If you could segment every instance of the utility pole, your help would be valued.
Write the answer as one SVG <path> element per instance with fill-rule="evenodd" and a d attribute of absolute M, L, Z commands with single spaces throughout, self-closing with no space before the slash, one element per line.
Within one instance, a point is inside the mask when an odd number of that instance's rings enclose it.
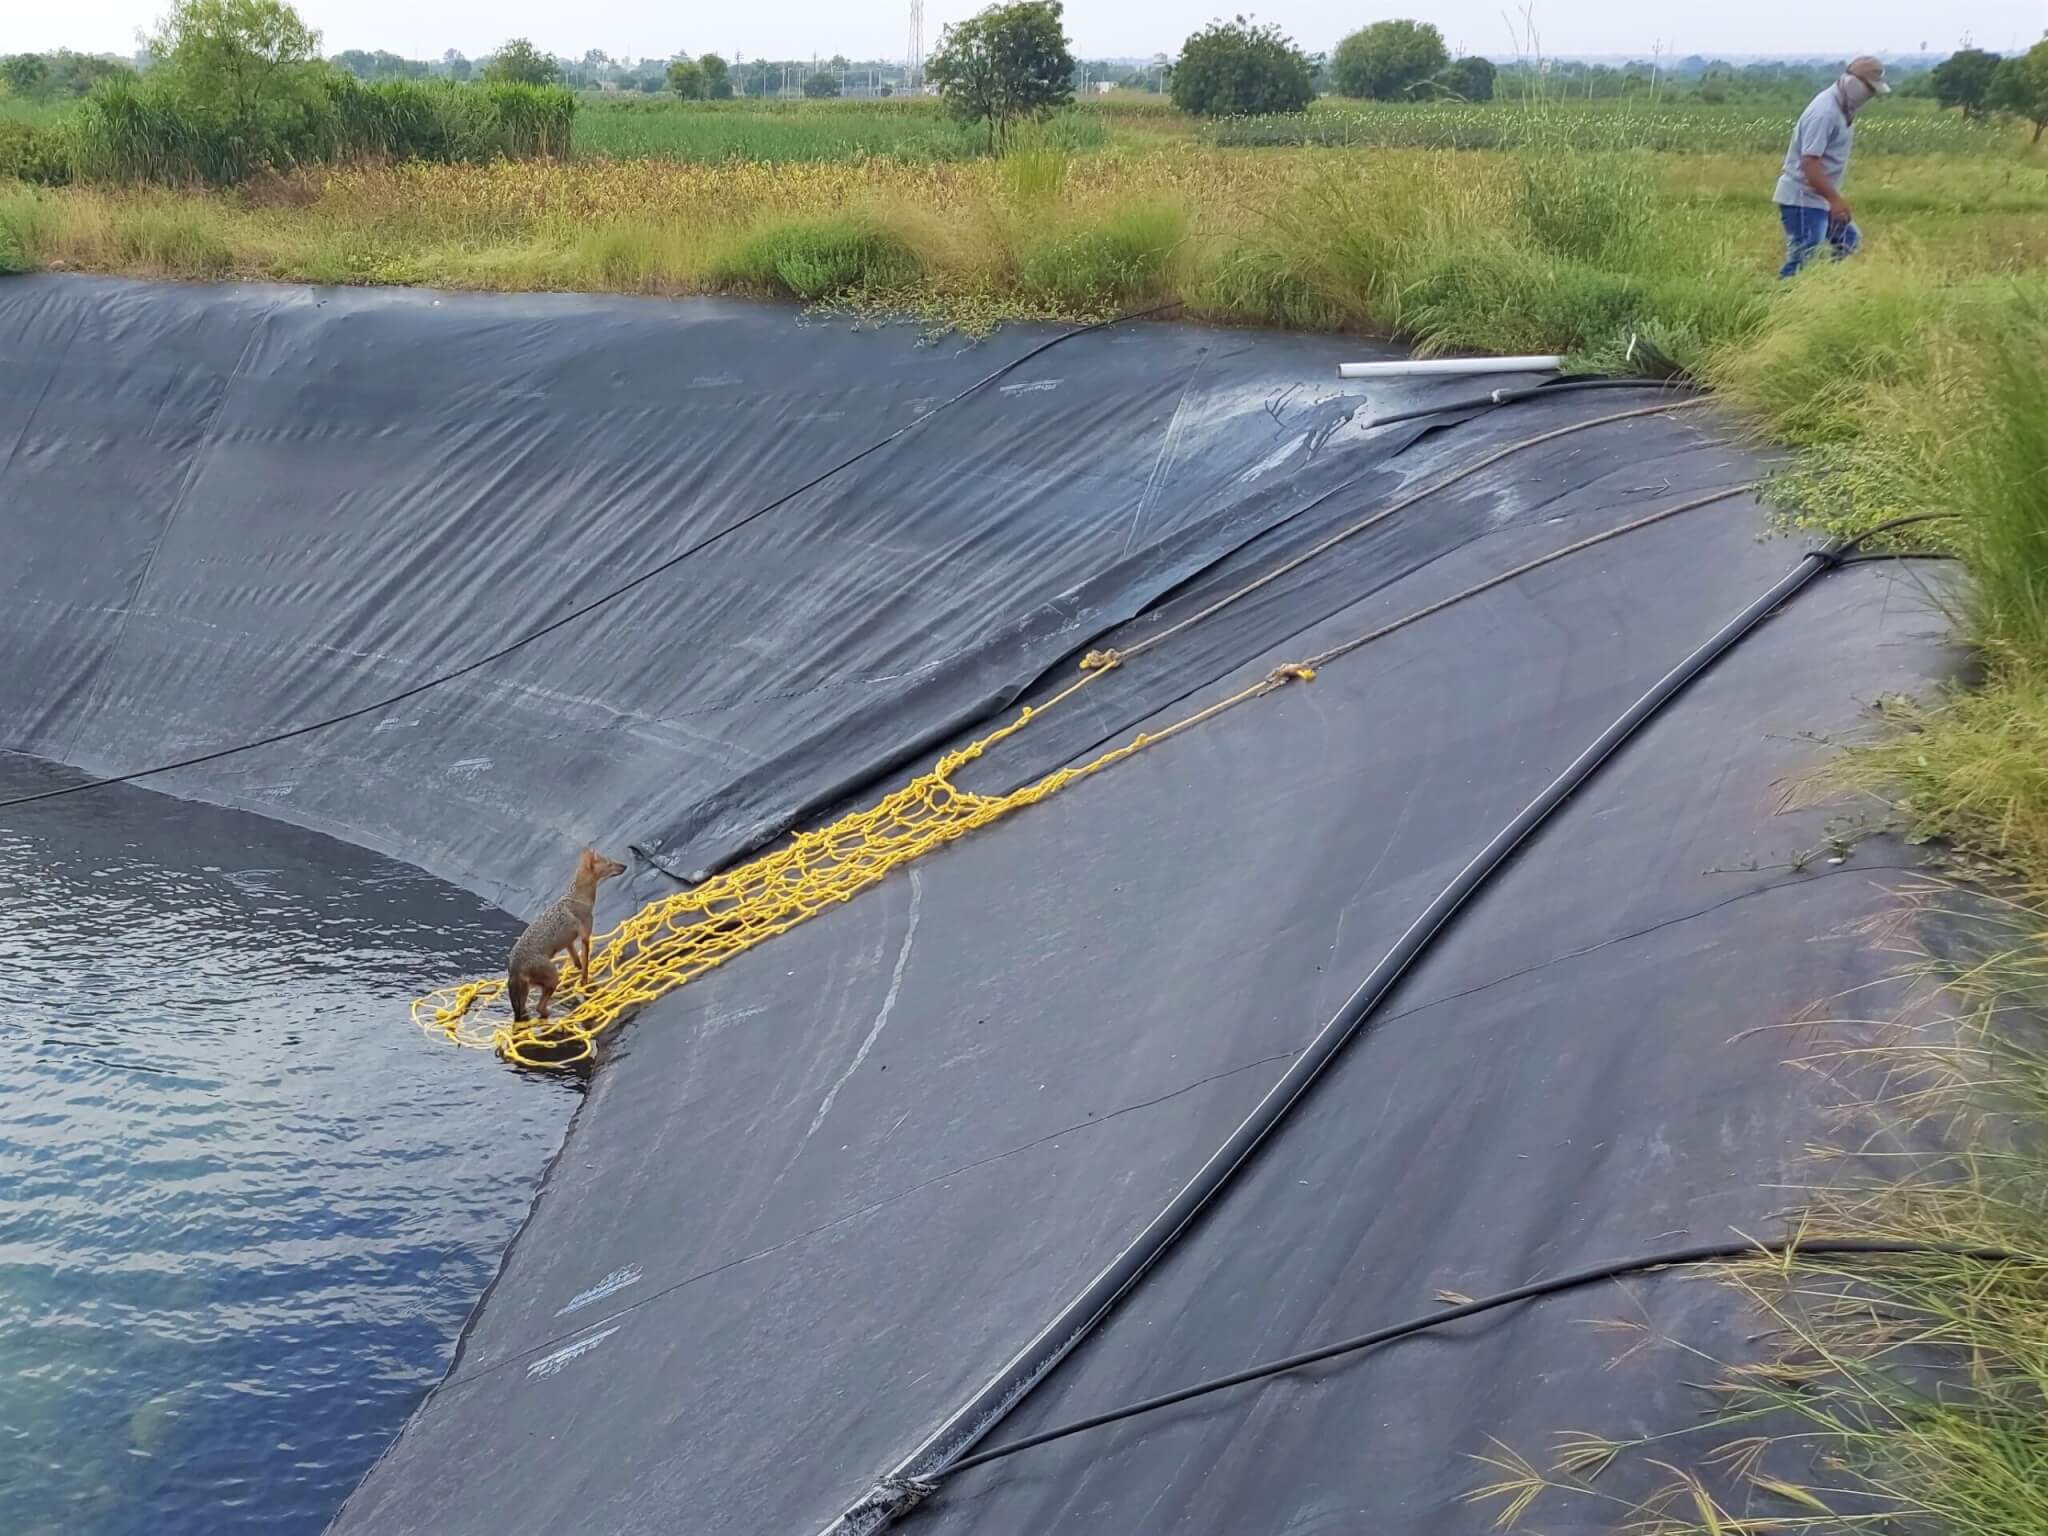
<path fill-rule="evenodd" d="M 923 25 L 924 15 L 923 0 L 911 0 L 909 15 L 909 25 L 906 69 L 908 90 L 914 91 L 920 83 L 924 59 Z"/>

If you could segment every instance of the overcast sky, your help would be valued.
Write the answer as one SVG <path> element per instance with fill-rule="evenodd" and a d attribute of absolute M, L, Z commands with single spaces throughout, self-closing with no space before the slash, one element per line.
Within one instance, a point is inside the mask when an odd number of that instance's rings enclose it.
<path fill-rule="evenodd" d="M 411 57 L 436 57 L 450 47 L 476 57 L 511 35 L 527 35 L 544 50 L 575 56 L 594 46 L 615 55 L 667 57 L 680 50 L 775 57 L 902 57 L 907 45 L 909 0 L 756 0 L 741 6 L 680 7 L 671 0 L 583 0 L 569 7 L 552 0 L 295 0 L 302 16 L 322 32 L 326 51 L 382 48 Z M 2048 0 L 1742 0 L 1669 8 L 1628 0 L 1571 0 L 1538 6 L 1536 22 L 1545 53 L 1648 55 L 1660 43 L 1667 54 L 1806 53 L 1843 55 L 1948 50 L 1969 41 L 2000 52 L 2026 46 L 2048 30 Z M 1516 51 L 1498 0 L 1377 0 L 1276 0 L 1254 7 L 1245 0 L 1068 0 L 1067 27 L 1078 54 L 1099 57 L 1174 53 L 1184 36 L 1215 16 L 1245 9 L 1281 25 L 1312 52 L 1370 20 L 1413 14 L 1437 23 L 1455 50 L 1504 56 Z M 127 53 L 161 4 L 155 0 L 0 0 L 0 53 L 60 48 Z M 943 24 L 973 14 L 983 0 L 926 0 L 925 45 L 934 46 Z"/>

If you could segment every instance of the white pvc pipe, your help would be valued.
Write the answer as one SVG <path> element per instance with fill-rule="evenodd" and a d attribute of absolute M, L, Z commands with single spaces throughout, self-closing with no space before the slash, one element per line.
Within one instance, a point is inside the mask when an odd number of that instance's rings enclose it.
<path fill-rule="evenodd" d="M 1459 375 L 1528 372 L 1561 372 L 1563 360 L 1560 356 L 1521 356 L 1517 357 L 1452 358 L 1427 358 L 1396 361 L 1340 364 L 1339 377 L 1349 379 L 1431 375 Z"/>

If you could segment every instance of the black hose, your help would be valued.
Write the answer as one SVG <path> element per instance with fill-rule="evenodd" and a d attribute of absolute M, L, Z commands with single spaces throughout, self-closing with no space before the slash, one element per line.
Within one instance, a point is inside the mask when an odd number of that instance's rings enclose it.
<path fill-rule="evenodd" d="M 945 1477 L 1095 1428 L 1350 1353 L 1354 1353 L 1505 1306 L 1644 1271 L 1760 1257 L 1890 1254 L 1943 1254 L 1992 1263 L 2015 1261 L 2018 1256 L 2005 1249 L 1904 1241 L 1843 1239 L 1763 1244 L 1752 1242 L 1702 1245 L 1602 1264 L 1438 1310 L 1423 1316 L 1198 1383 L 1022 1437 L 960 1459 L 944 1470 Z"/>
<path fill-rule="evenodd" d="M 211 762 L 328 729 L 389 708 L 468 675 L 555 632 L 650 581 L 758 519 L 778 509 L 893 442 L 1059 344 L 1096 331 L 1181 307 L 1178 300 L 1069 330 L 1042 341 L 881 438 L 769 502 L 557 618 L 461 666 L 360 707 L 248 741 L 169 762 L 0 801 L 0 810 L 129 782 Z"/>
<path fill-rule="evenodd" d="M 1574 378 L 1521 387 L 1496 389 L 1485 395 L 1424 406 L 1393 414 L 1372 416 L 1365 425 L 1370 429 L 1457 411 L 1489 409 L 1543 396 L 1590 390 L 1613 389 L 1672 390 L 1667 381 L 1637 378 Z"/>
<path fill-rule="evenodd" d="M 1833 550 L 1808 555 L 1649 689 L 1586 748 L 1478 853 L 1410 926 L 1267 1094 L 1161 1213 L 974 1395 L 828 1528 L 829 1536 L 871 1536 L 915 1503 L 915 1491 L 956 1464 L 1079 1344 L 1182 1235 L 1354 1036 L 1380 1002 L 1448 921 L 1531 833 L 1584 784 L 1622 743 L 1747 633 L 1832 564 Z"/>
<path fill-rule="evenodd" d="M 1956 561 L 1963 558 L 1952 552 L 1922 549 L 1907 549 L 1858 554 L 1839 557 L 1834 563 L 1839 566 L 1849 566 L 1870 563 L 1891 562 Z"/>
<path fill-rule="evenodd" d="M 1854 535 L 1837 540 L 1822 554 L 1834 564 L 1849 563 L 1847 558 L 1857 551 L 1866 541 L 1903 527 L 1932 522 L 1956 520 L 1962 515 L 1958 513 L 1935 512 L 1902 516 L 1885 521 Z"/>

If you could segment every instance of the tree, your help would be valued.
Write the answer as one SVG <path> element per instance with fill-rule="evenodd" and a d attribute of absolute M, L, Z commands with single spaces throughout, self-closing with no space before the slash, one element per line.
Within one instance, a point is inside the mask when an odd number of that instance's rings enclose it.
<path fill-rule="evenodd" d="M 721 100 L 733 98 L 734 92 L 727 61 L 715 53 L 707 53 L 697 61 L 704 83 L 704 94 L 708 99 Z"/>
<path fill-rule="evenodd" d="M 1310 61 L 1276 25 L 1254 26 L 1241 15 L 1231 22 L 1217 21 L 1188 37 L 1173 71 L 1171 97 L 1176 106 L 1189 113 L 1208 116 L 1300 112 L 1313 100 Z"/>
<path fill-rule="evenodd" d="M 2022 54 L 2003 60 L 1994 73 L 1986 98 L 1986 106 L 2025 118 L 2033 124 L 2033 142 L 2039 143 L 2048 127 L 2048 39 L 2044 39 Z"/>
<path fill-rule="evenodd" d="M 666 67 L 665 78 L 667 87 L 678 96 L 687 100 L 695 100 L 704 98 L 706 87 L 704 72 L 697 62 L 687 57 L 681 57 L 670 62 Z"/>
<path fill-rule="evenodd" d="M 1960 107 L 1965 118 L 1973 117 L 1984 108 L 1989 87 L 2001 61 L 1999 55 L 1975 48 L 1959 50 L 1933 69 L 1931 81 L 1937 102 L 1943 107 Z"/>
<path fill-rule="evenodd" d="M 560 78 L 560 67 L 556 60 L 536 49 L 529 39 L 516 37 L 507 41 L 485 64 L 483 79 L 489 83 L 519 83 L 537 85 L 555 84 Z"/>
<path fill-rule="evenodd" d="M 842 94 L 841 82 L 838 76 L 826 70 L 821 69 L 806 76 L 803 85 L 803 93 L 805 97 L 814 99 L 837 98 Z"/>
<path fill-rule="evenodd" d="M 167 94 L 205 149 L 207 176 L 233 181 L 262 166 L 288 163 L 311 136 L 314 124 L 327 108 L 323 82 L 332 77 L 319 55 L 319 35 L 283 0 L 179 0 L 148 40 L 154 66 L 145 80 L 151 91 Z"/>
<path fill-rule="evenodd" d="M 467 82 L 473 74 L 473 66 L 471 61 L 457 50 L 449 49 L 444 53 L 443 60 L 444 71 L 448 79 L 457 82 Z"/>
<path fill-rule="evenodd" d="M 1340 41 L 1330 70 L 1336 90 L 1346 96 L 1385 100 L 1407 98 L 1413 87 L 1441 71 L 1450 60 L 1440 32 L 1434 25 L 1408 20 L 1378 21 Z"/>
<path fill-rule="evenodd" d="M 1497 71 L 1491 60 L 1478 56 L 1467 56 L 1452 63 L 1436 77 L 1436 83 L 1447 93 L 1467 102 L 1485 102 L 1494 99 Z"/>
<path fill-rule="evenodd" d="M 150 52 L 159 65 L 168 67 L 188 90 L 198 93 L 219 91 L 237 108 L 261 93 L 267 81 L 317 61 L 319 38 L 283 0 L 180 0 L 149 40 Z"/>
<path fill-rule="evenodd" d="M 926 66 L 926 79 L 937 88 L 954 114 L 965 121 L 987 123 L 991 151 L 1002 147 L 1015 120 L 1037 118 L 1072 102 L 1072 81 L 1076 66 L 1062 24 L 1062 0 L 1015 0 L 987 8 L 967 22 L 948 26 Z"/>

